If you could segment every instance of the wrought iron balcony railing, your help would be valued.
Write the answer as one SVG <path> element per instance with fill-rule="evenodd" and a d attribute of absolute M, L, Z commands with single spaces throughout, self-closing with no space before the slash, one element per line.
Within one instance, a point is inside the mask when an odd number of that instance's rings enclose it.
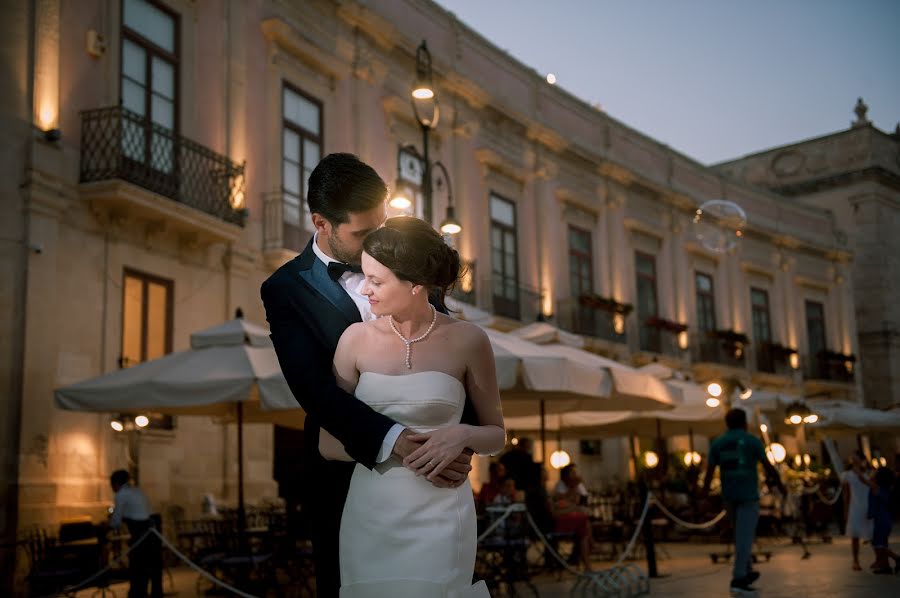
<path fill-rule="evenodd" d="M 683 352 L 678 345 L 678 334 L 644 323 L 639 325 L 639 350 L 680 358 Z"/>
<path fill-rule="evenodd" d="M 538 291 L 520 285 L 512 278 L 495 275 L 485 281 L 491 290 L 491 311 L 496 315 L 524 322 L 535 322 L 541 314 L 541 296 Z"/>
<path fill-rule="evenodd" d="M 701 332 L 694 335 L 691 341 L 692 362 L 697 363 L 714 363 L 737 368 L 746 368 L 746 358 L 747 346 L 739 343 L 735 343 L 724 340 L 713 333 Z"/>
<path fill-rule="evenodd" d="M 823 352 L 818 355 L 806 356 L 804 371 L 804 377 L 809 380 L 825 380 L 834 382 L 851 383 L 856 379 L 854 373 L 855 367 L 855 361 L 834 359 Z"/>
<path fill-rule="evenodd" d="M 794 371 L 789 362 L 789 357 L 782 352 L 780 354 L 771 343 L 765 342 L 758 342 L 754 351 L 755 363 L 755 369 L 759 372 L 790 376 Z"/>
<path fill-rule="evenodd" d="M 616 334 L 614 318 L 618 316 L 613 312 L 587 306 L 578 300 L 566 299 L 558 302 L 557 308 L 559 326 L 564 330 L 578 334 L 618 343 L 625 343 L 627 338 L 624 332 L 624 321 L 622 326 L 623 334 Z M 617 315 L 624 318 L 622 314 Z"/>
<path fill-rule="evenodd" d="M 246 210 L 240 208 L 244 200 L 244 164 L 239 165 L 201 145 L 122 107 L 108 107 L 82 111 L 80 182 L 84 183 L 117 179 L 123 180 L 231 223 L 243 226 L 246 218 Z"/>
<path fill-rule="evenodd" d="M 474 305 L 477 303 L 475 282 L 477 278 L 476 262 L 474 260 L 470 261 L 463 260 L 461 276 L 459 281 L 450 293 L 450 296 L 462 302 Z"/>
<path fill-rule="evenodd" d="M 284 195 L 280 192 L 265 194 L 263 200 L 263 251 L 272 251 L 287 250 L 299 253 L 304 249 L 313 233 L 299 225 L 286 221 L 284 217 Z"/>

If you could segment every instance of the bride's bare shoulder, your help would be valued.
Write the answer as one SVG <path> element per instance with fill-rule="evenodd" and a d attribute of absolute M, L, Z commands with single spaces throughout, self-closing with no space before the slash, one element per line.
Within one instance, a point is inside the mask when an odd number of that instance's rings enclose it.
<path fill-rule="evenodd" d="M 353 323 L 345 330 L 341 337 L 341 341 L 359 341 L 364 339 L 377 332 L 379 324 L 380 324 L 378 320 L 373 320 L 371 321 Z"/>
<path fill-rule="evenodd" d="M 452 316 L 442 315 L 449 327 L 449 331 L 464 344 L 480 344 L 488 341 L 487 335 L 483 328 L 473 323 L 451 317 Z"/>

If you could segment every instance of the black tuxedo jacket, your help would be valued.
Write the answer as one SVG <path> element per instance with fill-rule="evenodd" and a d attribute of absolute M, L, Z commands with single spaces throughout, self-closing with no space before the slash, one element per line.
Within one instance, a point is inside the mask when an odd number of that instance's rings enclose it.
<path fill-rule="evenodd" d="M 311 475 L 309 492 L 305 492 L 304 509 L 308 509 L 316 555 L 318 592 L 320 596 L 331 596 L 339 584 L 338 554 L 337 547 L 341 515 L 354 463 L 323 460 L 318 451 L 319 428 L 324 427 L 343 444 L 348 454 L 359 463 L 369 468 L 373 467 L 385 436 L 395 422 L 338 387 L 332 369 L 333 357 L 339 338 L 350 324 L 361 321 L 358 309 L 342 287 L 328 276 L 325 264 L 315 256 L 311 241 L 301 254 L 281 267 L 262 284 L 261 292 L 272 339 L 282 371 L 294 395 L 307 414 L 305 425 L 305 456 Z M 467 399 L 463 420 L 472 423 L 476 421 L 471 404 Z"/>

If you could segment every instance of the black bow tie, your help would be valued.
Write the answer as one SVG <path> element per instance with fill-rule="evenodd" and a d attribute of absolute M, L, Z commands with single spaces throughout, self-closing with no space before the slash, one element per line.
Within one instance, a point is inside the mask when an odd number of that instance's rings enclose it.
<path fill-rule="evenodd" d="M 328 263 L 327 270 L 330 278 L 334 281 L 338 281 L 344 273 L 348 272 L 358 273 L 362 273 L 361 265 L 353 265 L 346 263 L 335 261 Z"/>

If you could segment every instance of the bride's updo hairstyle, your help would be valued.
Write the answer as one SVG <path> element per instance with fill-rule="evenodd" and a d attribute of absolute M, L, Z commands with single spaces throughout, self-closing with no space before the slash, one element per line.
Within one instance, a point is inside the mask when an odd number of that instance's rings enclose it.
<path fill-rule="evenodd" d="M 458 252 L 446 244 L 440 234 L 431 226 L 421 219 L 405 216 L 387 218 L 383 227 L 376 230 L 366 237 L 363 244 L 364 251 L 377 261 L 392 271 L 399 279 L 426 287 L 432 295 L 436 294 L 440 305 L 443 306 L 445 296 L 454 286 L 460 277 L 461 263 Z"/>

